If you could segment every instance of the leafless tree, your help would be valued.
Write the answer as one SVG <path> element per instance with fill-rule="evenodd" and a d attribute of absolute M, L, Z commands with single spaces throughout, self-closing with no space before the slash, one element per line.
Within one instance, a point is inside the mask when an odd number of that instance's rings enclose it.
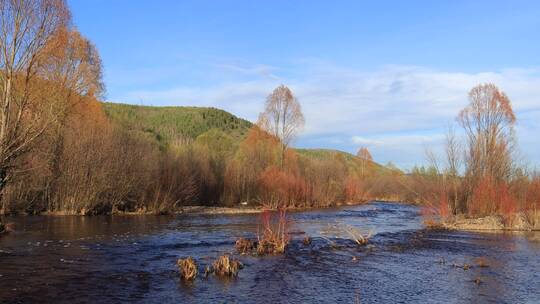
<path fill-rule="evenodd" d="M 451 198 L 452 204 L 451 209 L 454 213 L 455 211 L 464 212 L 464 206 L 460 205 L 460 202 L 458 192 L 459 183 L 460 179 L 459 174 L 459 170 L 461 166 L 462 154 L 462 149 L 460 143 L 457 138 L 454 129 L 452 125 L 448 126 L 448 131 L 446 135 L 446 148 L 445 146 L 447 168 L 445 173 L 447 182 L 450 184 L 451 192 L 452 200 Z"/>
<path fill-rule="evenodd" d="M 516 119 L 515 115 L 512 109 L 511 103 L 507 95 L 493 84 L 483 84 L 473 88 L 469 94 L 469 105 L 461 111 L 458 117 L 458 121 L 465 131 L 468 141 L 468 153 L 466 158 L 467 166 L 467 175 L 475 179 L 482 177 L 489 177 L 495 180 L 500 180 L 507 181 L 510 176 L 512 169 L 512 150 L 514 143 L 514 126 Z"/>
<path fill-rule="evenodd" d="M 361 162 L 361 175 L 364 177 L 370 165 L 373 161 L 372 155 L 366 147 L 363 147 L 358 150 L 357 155 Z"/>
<path fill-rule="evenodd" d="M 260 127 L 280 140 L 282 147 L 281 160 L 282 166 L 285 155 L 287 149 L 298 133 L 303 127 L 305 122 L 300 103 L 287 86 L 279 85 L 267 98 L 264 112 L 260 114 L 258 123 Z"/>

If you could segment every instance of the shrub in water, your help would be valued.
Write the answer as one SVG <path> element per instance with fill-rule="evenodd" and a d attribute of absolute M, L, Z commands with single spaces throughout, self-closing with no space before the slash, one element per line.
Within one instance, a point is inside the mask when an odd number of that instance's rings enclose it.
<path fill-rule="evenodd" d="M 255 246 L 254 242 L 248 239 L 243 238 L 239 238 L 235 243 L 235 249 L 241 254 L 247 254 L 251 252 L 255 247 Z"/>
<path fill-rule="evenodd" d="M 213 273 L 219 276 L 237 276 L 238 272 L 242 268 L 242 264 L 237 260 L 233 258 L 232 258 L 228 255 L 223 255 L 218 258 L 213 264 Z"/>
<path fill-rule="evenodd" d="M 177 264 L 178 268 L 179 268 L 182 279 L 187 280 L 192 280 L 196 278 L 198 272 L 197 267 L 197 265 L 195 261 L 192 257 L 187 257 L 189 258 L 182 259 L 178 259 Z"/>
<path fill-rule="evenodd" d="M 259 226 L 258 235 L 257 253 L 261 255 L 273 253 L 283 253 L 285 250 L 289 242 L 289 237 L 288 233 L 290 224 L 287 218 L 286 209 L 281 209 L 277 212 L 273 212 L 269 210 L 266 210 L 262 213 L 260 218 L 261 222 Z"/>

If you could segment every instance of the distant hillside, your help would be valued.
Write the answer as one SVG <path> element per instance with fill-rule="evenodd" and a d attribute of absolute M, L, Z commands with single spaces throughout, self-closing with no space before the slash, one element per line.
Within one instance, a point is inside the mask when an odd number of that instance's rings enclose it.
<path fill-rule="evenodd" d="M 123 127 L 131 131 L 142 132 L 158 141 L 159 145 L 166 145 L 172 141 L 177 140 L 194 139 L 198 136 L 212 129 L 218 129 L 229 135 L 234 139 L 238 141 L 244 138 L 252 124 L 251 122 L 237 117 L 223 110 L 214 108 L 196 107 L 164 107 L 144 106 L 115 103 L 104 103 L 103 107 L 108 117 L 113 121 L 119 124 Z"/>
<path fill-rule="evenodd" d="M 164 147 L 176 140 L 191 140 L 208 131 L 217 129 L 227 134 L 238 144 L 243 139 L 253 124 L 249 121 L 239 118 L 232 114 L 220 109 L 200 107 L 174 107 L 170 106 L 164 107 L 144 106 L 115 103 L 103 103 L 103 108 L 110 119 L 129 131 L 142 133 L 156 141 L 160 146 Z M 294 149 L 302 156 L 310 158 L 327 159 L 338 155 L 344 159 L 349 167 L 357 167 L 362 165 L 357 157 L 349 153 L 337 150 L 327 149 Z M 388 170 L 385 166 L 372 162 L 375 168 L 381 170 Z"/>
<path fill-rule="evenodd" d="M 309 157 L 307 158 L 326 159 L 338 156 L 344 159 L 348 166 L 355 168 L 361 166 L 361 161 L 354 155 L 343 151 L 331 149 L 296 149 L 297 153 L 302 156 Z M 388 168 L 375 162 L 371 162 L 372 166 L 378 171 L 385 171 L 389 170 Z"/>

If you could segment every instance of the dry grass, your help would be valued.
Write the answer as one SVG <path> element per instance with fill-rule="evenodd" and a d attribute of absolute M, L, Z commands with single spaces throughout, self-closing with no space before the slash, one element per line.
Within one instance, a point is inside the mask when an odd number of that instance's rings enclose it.
<path fill-rule="evenodd" d="M 302 241 L 305 246 L 309 246 L 310 245 L 312 241 L 310 237 L 308 236 L 307 236 L 302 240 L 304 241 Z"/>
<path fill-rule="evenodd" d="M 339 245 L 335 242 L 329 238 L 323 235 L 321 235 L 321 238 L 325 240 L 329 243 L 331 248 L 334 249 L 338 249 L 339 247 Z"/>
<path fill-rule="evenodd" d="M 534 229 L 540 229 L 540 211 L 538 210 L 532 210 L 534 211 L 530 211 L 527 215 L 531 224 L 532 224 Z"/>
<path fill-rule="evenodd" d="M 8 223 L 4 224 L 0 222 L 0 234 L 8 233 L 11 232 L 15 231 L 15 224 L 13 223 Z"/>
<path fill-rule="evenodd" d="M 222 276 L 232 276 L 236 277 L 237 276 L 239 271 L 242 267 L 242 264 L 237 260 L 233 258 L 232 258 L 228 255 L 223 255 L 218 258 L 213 264 L 213 271 L 215 275 Z"/>
<path fill-rule="evenodd" d="M 475 265 L 482 268 L 486 268 L 489 267 L 489 264 L 486 258 L 482 257 L 479 257 L 474 260 Z"/>
<path fill-rule="evenodd" d="M 427 229 L 436 230 L 441 230 L 445 229 L 445 226 L 439 221 L 433 219 L 427 218 L 423 220 L 423 224 Z"/>
<path fill-rule="evenodd" d="M 189 258 L 182 259 L 178 259 L 177 264 L 178 268 L 179 268 L 182 279 L 186 280 L 187 281 L 194 280 L 196 277 L 198 273 L 197 265 L 195 261 L 192 257 L 187 257 Z"/>
<path fill-rule="evenodd" d="M 343 225 L 343 230 L 359 245 L 366 245 L 371 237 L 372 235 L 372 231 L 370 231 L 366 234 L 364 234 L 358 229 L 352 226 L 348 225 Z"/>
<path fill-rule="evenodd" d="M 372 231 L 367 232 L 369 233 L 364 233 L 359 229 L 353 226 L 347 224 L 339 223 L 339 222 L 334 225 L 329 225 L 327 230 L 322 233 L 329 234 L 334 234 L 340 237 L 345 237 L 354 241 L 357 245 L 362 246 L 367 244 L 372 235 Z M 324 236 L 323 238 L 328 240 L 332 244 L 334 242 Z"/>
<path fill-rule="evenodd" d="M 256 246 L 254 242 L 248 239 L 244 238 L 239 238 L 235 243 L 235 249 L 236 249 L 238 253 L 242 254 L 242 255 L 251 253 Z"/>

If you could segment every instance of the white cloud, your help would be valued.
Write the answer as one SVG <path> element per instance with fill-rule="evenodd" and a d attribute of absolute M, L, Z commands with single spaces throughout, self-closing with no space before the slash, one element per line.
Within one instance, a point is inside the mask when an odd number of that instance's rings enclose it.
<path fill-rule="evenodd" d="M 247 119 L 254 120 L 262 109 L 266 97 L 274 87 L 282 83 L 290 86 L 299 98 L 306 118 L 306 126 L 298 144 L 305 145 L 317 138 L 335 138 L 328 141 L 328 148 L 332 148 L 335 142 L 343 142 L 337 148 L 353 151 L 360 145 L 372 146 L 375 159 L 385 162 L 391 160 L 402 166 L 409 166 L 422 161 L 426 144 L 435 148 L 441 145 L 445 127 L 467 103 L 467 92 L 478 83 L 492 82 L 499 86 L 511 99 L 519 121 L 517 132 L 523 151 L 535 162 L 540 162 L 539 141 L 537 134 L 540 113 L 540 68 L 511 69 L 473 73 L 439 71 L 423 67 L 387 65 L 372 71 L 363 71 L 314 60 L 301 60 L 285 68 L 262 65 L 219 64 L 213 73 L 237 73 L 243 77 L 230 77 L 234 80 L 207 86 L 181 86 L 164 90 L 136 90 L 126 95 L 120 100 L 137 103 L 141 100 L 148 104 L 211 106 L 222 108 Z M 245 76 L 253 75 L 252 80 L 244 81 Z"/>
<path fill-rule="evenodd" d="M 215 66 L 224 70 L 251 76 L 255 75 L 265 77 L 276 80 L 279 80 L 279 77 L 273 74 L 274 71 L 279 70 L 275 67 L 271 66 L 262 64 L 258 64 L 251 66 L 242 65 L 238 64 L 230 63 L 223 63 Z"/>

